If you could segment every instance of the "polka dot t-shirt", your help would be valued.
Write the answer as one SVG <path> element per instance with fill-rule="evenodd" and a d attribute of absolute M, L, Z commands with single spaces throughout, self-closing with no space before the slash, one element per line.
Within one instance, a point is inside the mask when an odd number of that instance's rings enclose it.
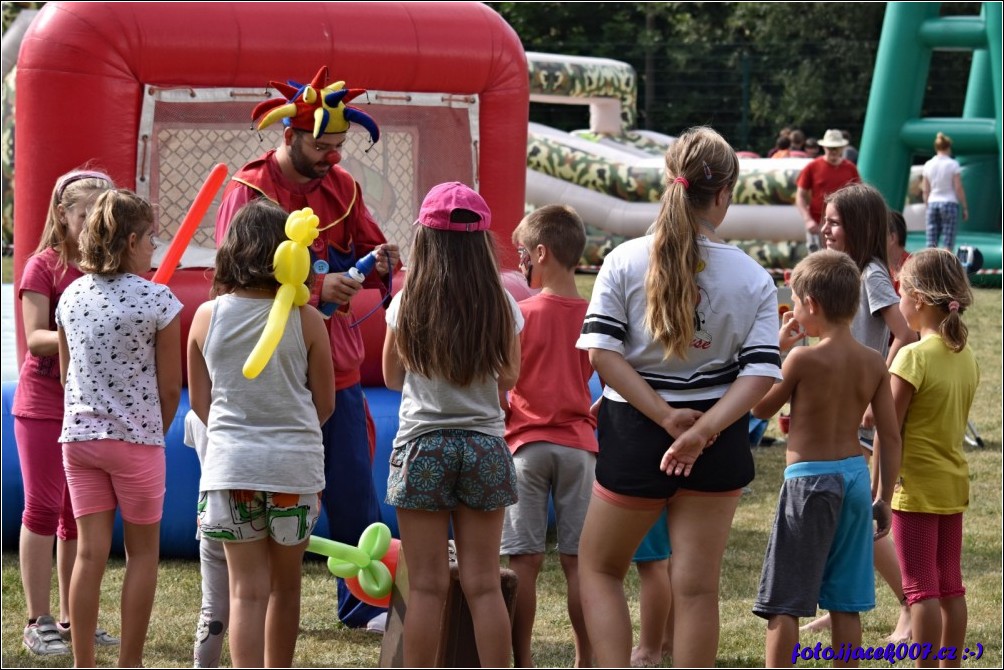
<path fill-rule="evenodd" d="M 56 311 L 56 322 L 65 332 L 70 354 L 65 390 L 65 414 L 59 442 L 64 443 L 107 439 L 120 440 L 132 443 L 164 446 L 164 439 L 156 367 L 156 340 L 158 332 L 169 325 L 182 309 L 182 305 L 166 286 L 153 283 L 133 274 L 101 275 L 88 274 L 73 282 L 64 293 Z"/>

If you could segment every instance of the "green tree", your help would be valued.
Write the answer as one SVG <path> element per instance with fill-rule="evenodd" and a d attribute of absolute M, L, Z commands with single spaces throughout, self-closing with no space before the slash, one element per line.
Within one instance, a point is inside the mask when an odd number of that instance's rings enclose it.
<path fill-rule="evenodd" d="M 513 26 L 528 51 L 613 58 L 630 63 L 639 74 L 639 126 L 673 134 L 695 124 L 712 124 L 739 148 L 764 151 L 772 145 L 779 127 L 794 125 L 817 137 L 830 126 L 849 130 L 856 141 L 860 136 L 886 3 L 697 3 L 677 2 L 525 3 L 489 3 Z M 923 115 L 956 115 L 961 111 L 971 55 L 958 53 L 937 53 L 932 61 L 930 90 Z M 585 112 L 535 105 L 531 110 L 531 119 L 568 130 L 585 126 Z M 943 3 L 942 14 L 977 14 L 980 3 Z"/>

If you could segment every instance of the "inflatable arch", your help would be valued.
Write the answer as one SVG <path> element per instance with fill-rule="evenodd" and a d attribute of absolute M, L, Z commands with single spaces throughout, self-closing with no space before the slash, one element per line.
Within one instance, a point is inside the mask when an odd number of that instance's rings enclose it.
<path fill-rule="evenodd" d="M 309 80 L 321 64 L 329 66 L 333 76 L 371 93 L 353 102 L 374 116 L 386 135 L 366 156 L 380 153 L 398 131 L 410 144 L 412 161 L 383 160 L 382 167 L 399 172 L 394 179 L 360 174 L 368 204 L 389 202 L 412 222 L 425 191 L 436 183 L 455 179 L 478 187 L 490 206 L 502 250 L 523 213 L 528 103 L 527 61 L 517 35 L 495 11 L 480 3 L 258 3 L 202 3 L 196 6 L 170 3 L 52 3 L 45 5 L 26 33 L 18 58 L 16 144 L 22 155 L 36 157 L 19 163 L 15 191 L 15 295 L 25 264 L 40 236 L 53 183 L 60 174 L 88 162 L 107 170 L 120 185 L 147 194 L 158 210 L 160 234 L 168 236 L 181 220 L 164 212 L 185 211 L 217 156 L 198 141 L 175 147 L 158 135 L 172 130 L 166 122 L 147 135 L 150 97 L 218 100 L 245 106 L 238 124 L 242 136 L 257 137 L 250 127 L 250 109 L 266 97 L 265 85 L 271 80 Z M 168 434 L 168 489 L 162 533 L 163 554 L 194 555 L 194 514 L 199 469 L 193 453 L 181 445 L 181 423 L 187 400 Z M 13 384 L 4 385 L 3 494 L 3 533 L 5 541 L 15 542 L 23 503 L 9 413 Z M 185 305 L 181 320 L 185 336 L 195 307 L 207 298 L 209 281 L 205 269 L 182 269 L 175 273 L 169 284 Z M 398 394 L 377 388 L 368 397 L 378 425 L 378 441 L 389 441 L 396 430 Z M 167 167 L 150 162 L 159 140 L 161 151 L 173 151 L 185 160 L 171 174 L 195 173 L 199 181 L 183 189 L 170 189 Z M 215 117 L 210 105 L 197 105 L 182 126 L 198 125 L 208 137 L 234 121 Z M 379 356 L 384 323 L 379 314 L 365 322 L 364 337 L 372 358 Z M 259 148 L 236 158 L 231 170 L 279 142 L 267 137 Z M 18 361 L 23 360 L 25 345 L 18 304 L 16 325 Z M 379 362 L 371 363 L 363 384 L 379 385 Z M 374 479 L 386 481 L 386 466 L 378 455 Z M 506 251 L 502 264 L 515 268 L 515 251 Z M 443 150 L 453 151 L 452 163 L 440 158 Z M 368 184 L 384 191 L 371 198 Z M 375 306 L 379 297 L 373 294 L 363 301 Z M 407 246 L 408 238 L 393 240 Z"/>

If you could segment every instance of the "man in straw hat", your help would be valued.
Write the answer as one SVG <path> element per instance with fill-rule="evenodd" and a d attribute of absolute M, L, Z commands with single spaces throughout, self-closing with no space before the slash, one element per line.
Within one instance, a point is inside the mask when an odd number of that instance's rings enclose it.
<path fill-rule="evenodd" d="M 813 160 L 802 170 L 797 181 L 796 206 L 801 214 L 806 228 L 806 242 L 809 252 L 818 250 L 820 246 L 819 233 L 822 226 L 822 216 L 824 208 L 824 197 L 850 183 L 856 183 L 862 181 L 854 164 L 844 158 L 844 151 L 848 143 L 840 130 L 829 129 L 818 143 L 824 150 L 824 155 Z"/>

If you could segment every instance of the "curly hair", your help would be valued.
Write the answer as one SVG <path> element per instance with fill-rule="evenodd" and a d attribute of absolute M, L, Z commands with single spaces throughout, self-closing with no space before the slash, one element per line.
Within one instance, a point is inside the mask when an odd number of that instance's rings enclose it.
<path fill-rule="evenodd" d="M 153 224 L 154 219 L 151 205 L 131 191 L 123 189 L 110 189 L 99 196 L 85 223 L 80 236 L 80 268 L 87 273 L 103 275 L 122 273 L 130 236 L 144 234 Z"/>

